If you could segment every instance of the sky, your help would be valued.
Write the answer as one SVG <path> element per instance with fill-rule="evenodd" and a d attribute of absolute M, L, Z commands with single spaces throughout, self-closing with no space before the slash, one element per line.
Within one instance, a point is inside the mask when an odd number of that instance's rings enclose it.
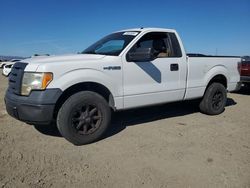
<path fill-rule="evenodd" d="M 170 0 L 145 0 L 141 1 L 131 0 L 69 0 L 0 0 L 0 55 L 5 55 L 28 56 L 36 54 L 65 54 L 81 52 L 90 45 L 104 36 L 112 32 L 123 29 L 143 27 L 156 27 L 176 29 L 180 36 L 188 53 L 200 53 L 212 55 L 250 55 L 250 0 Z"/>

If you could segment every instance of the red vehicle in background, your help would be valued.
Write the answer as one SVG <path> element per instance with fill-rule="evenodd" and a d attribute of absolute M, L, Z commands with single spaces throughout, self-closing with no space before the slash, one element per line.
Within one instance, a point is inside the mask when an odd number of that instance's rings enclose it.
<path fill-rule="evenodd" d="M 250 56 L 245 56 L 247 57 L 243 57 L 242 59 L 240 71 L 241 78 L 241 82 L 245 85 L 243 86 L 247 86 L 250 87 Z"/>

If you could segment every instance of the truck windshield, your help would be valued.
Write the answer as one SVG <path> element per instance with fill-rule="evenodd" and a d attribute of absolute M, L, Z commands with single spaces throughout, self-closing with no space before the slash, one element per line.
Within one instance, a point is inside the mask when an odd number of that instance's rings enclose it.
<path fill-rule="evenodd" d="M 86 49 L 81 53 L 85 54 L 96 54 L 105 55 L 118 56 L 126 47 L 139 33 L 139 32 L 130 31 L 128 32 L 120 32 L 111 34 L 103 38 L 92 45 Z"/>

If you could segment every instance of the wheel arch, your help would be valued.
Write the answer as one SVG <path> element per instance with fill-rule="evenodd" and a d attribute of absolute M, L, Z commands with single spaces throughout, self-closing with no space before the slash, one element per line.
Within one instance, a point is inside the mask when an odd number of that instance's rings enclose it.
<path fill-rule="evenodd" d="M 203 93 L 203 97 L 204 96 L 209 86 L 213 83 L 221 83 L 227 90 L 227 77 L 223 74 L 219 74 L 215 75 L 210 79 L 206 85 L 206 87 Z"/>
<path fill-rule="evenodd" d="M 222 74 L 218 74 L 214 76 L 213 76 L 208 83 L 206 88 L 207 88 L 213 83 L 218 82 L 216 83 L 220 83 L 224 86 L 225 86 L 226 89 L 227 87 L 227 81 L 228 83 L 226 76 Z"/>
<path fill-rule="evenodd" d="M 64 90 L 62 94 L 57 101 L 55 105 L 54 114 L 55 119 L 60 108 L 67 99 L 74 94 L 81 91 L 90 91 L 95 92 L 101 95 L 108 103 L 111 108 L 111 109 L 115 110 L 115 104 L 114 97 L 110 90 L 105 86 L 102 84 L 96 82 L 92 82 L 88 81 L 90 82 L 83 82 L 75 84 L 69 87 L 65 90 Z"/>
<path fill-rule="evenodd" d="M 205 93 L 207 89 L 211 84 L 215 82 L 223 84 L 223 85 L 227 90 L 229 78 L 229 73 L 227 68 L 223 65 L 217 65 L 213 67 L 208 71 L 207 72 L 204 77 L 205 89 L 203 94 Z"/>

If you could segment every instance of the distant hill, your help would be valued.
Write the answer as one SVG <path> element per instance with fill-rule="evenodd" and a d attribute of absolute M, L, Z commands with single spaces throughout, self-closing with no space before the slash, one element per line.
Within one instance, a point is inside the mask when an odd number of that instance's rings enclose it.
<path fill-rule="evenodd" d="M 0 60 L 6 60 L 7 61 L 13 59 L 24 59 L 27 57 L 13 56 L 6 56 L 0 55 Z"/>

